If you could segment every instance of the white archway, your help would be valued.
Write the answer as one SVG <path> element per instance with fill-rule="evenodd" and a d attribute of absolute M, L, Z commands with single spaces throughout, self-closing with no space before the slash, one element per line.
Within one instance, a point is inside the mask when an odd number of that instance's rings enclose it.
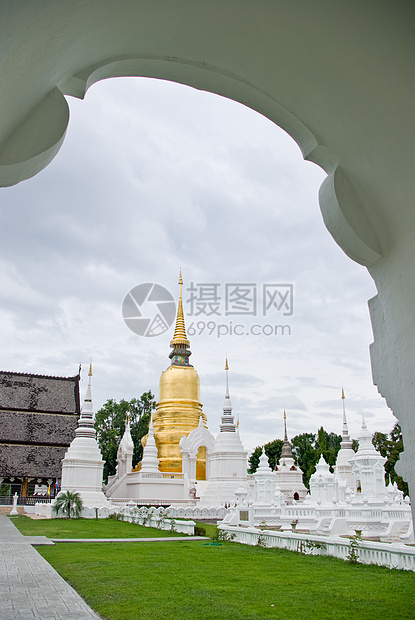
<path fill-rule="evenodd" d="M 317 163 L 328 173 L 319 195 L 324 221 L 336 241 L 352 259 L 368 267 L 379 293 L 369 304 L 375 340 L 371 352 L 374 382 L 401 423 L 406 448 L 399 465 L 414 498 L 415 425 L 413 417 L 414 395 L 414 236 L 412 163 L 414 159 L 413 120 L 413 4 L 330 0 L 268 3 L 228 2 L 199 3 L 177 0 L 160 5 L 122 0 L 116 4 L 109 2 L 69 3 L 46 1 L 34 4 L 26 0 L 1 7 L 3 30 L 0 155 L 0 181 L 5 187 L 31 177 L 52 161 L 63 141 L 69 117 L 65 95 L 81 97 L 93 82 L 112 76 L 135 75 L 165 78 L 228 97 L 252 107 L 284 128 L 298 142 L 305 158 Z"/>
<path fill-rule="evenodd" d="M 182 472 L 187 475 L 192 484 L 194 484 L 196 480 L 196 459 L 198 454 L 199 448 L 204 447 L 206 450 L 206 480 L 209 480 L 209 458 L 214 446 L 214 438 L 208 430 L 203 424 L 202 418 L 200 418 L 199 426 L 195 429 L 186 437 L 182 437 L 179 444 L 182 457 Z"/>

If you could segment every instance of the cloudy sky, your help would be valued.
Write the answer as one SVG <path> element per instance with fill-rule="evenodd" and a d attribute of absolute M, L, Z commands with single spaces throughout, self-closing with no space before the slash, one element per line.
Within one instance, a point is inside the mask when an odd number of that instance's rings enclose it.
<path fill-rule="evenodd" d="M 377 292 L 366 269 L 352 262 L 335 243 L 324 227 L 318 204 L 318 191 L 325 173 L 312 163 L 304 162 L 296 143 L 272 122 L 240 104 L 186 87 L 157 80 L 132 78 L 107 80 L 91 87 L 84 101 L 68 98 L 72 116 L 64 145 L 54 161 L 37 177 L 1 191 L 1 240 L 0 311 L 1 367 L 5 370 L 72 376 L 83 363 L 81 390 L 84 394 L 88 361 L 94 364 L 93 396 L 96 410 L 108 399 L 136 398 L 150 388 L 157 396 L 159 375 L 167 366 L 173 327 L 154 337 L 139 336 L 128 328 L 122 316 L 123 300 L 132 288 L 145 283 L 160 284 L 177 299 L 179 268 L 184 278 L 184 307 L 193 355 L 191 359 L 201 378 L 201 396 L 211 432 L 217 434 L 223 400 L 225 356 L 229 359 L 231 396 L 235 414 L 239 415 L 241 437 L 247 450 L 281 436 L 283 408 L 287 410 L 289 435 L 315 431 L 323 424 L 327 431 L 341 432 L 341 388 L 343 384 L 351 436 L 357 437 L 363 412 L 370 430 L 389 432 L 396 421 L 372 383 L 368 346 L 373 339 L 366 301 Z M 148 298 L 140 308 L 143 318 L 153 319 L 158 306 Z M 202 307 L 202 295 L 214 292 L 213 305 Z"/>

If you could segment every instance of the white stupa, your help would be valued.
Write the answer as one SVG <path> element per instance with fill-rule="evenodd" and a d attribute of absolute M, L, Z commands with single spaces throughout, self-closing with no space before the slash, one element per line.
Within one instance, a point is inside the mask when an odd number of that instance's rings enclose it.
<path fill-rule="evenodd" d="M 111 504 L 107 499 L 102 490 L 104 462 L 96 438 L 96 432 L 94 428 L 94 416 L 91 391 L 92 363 L 88 375 L 88 385 L 75 437 L 65 454 L 62 464 L 62 484 L 60 493 L 68 491 L 77 491 L 80 495 L 85 508 L 100 508 L 106 506 L 110 508 Z"/>
<path fill-rule="evenodd" d="M 359 446 L 358 450 L 351 459 L 351 462 L 355 483 L 354 489 L 359 497 L 359 495 L 365 498 L 374 500 L 374 499 L 383 501 L 386 493 L 385 475 L 384 464 L 386 460 L 374 447 L 372 441 L 372 435 L 368 430 L 363 414 L 362 417 L 362 427 L 360 435 L 358 436 Z"/>
<path fill-rule="evenodd" d="M 253 475 L 255 480 L 255 487 L 254 506 L 263 505 L 265 506 L 274 504 L 276 488 L 276 476 L 275 471 L 272 471 L 269 465 L 268 457 L 265 453 L 265 449 L 263 448 L 259 461 L 259 465 L 256 471 Z M 279 487 L 278 490 L 281 494 Z"/>
<path fill-rule="evenodd" d="M 284 439 L 281 456 L 280 455 L 279 464 L 275 466 L 276 480 L 276 484 L 284 495 L 288 503 L 304 499 L 307 494 L 307 489 L 303 483 L 302 472 L 300 468 L 295 465 L 295 461 L 292 454 L 291 446 L 288 440 L 286 420 L 286 412 L 284 409 Z"/>
<path fill-rule="evenodd" d="M 356 455 L 352 447 L 352 442 L 350 439 L 346 417 L 345 404 L 345 398 L 344 391 L 342 388 L 343 419 L 342 434 L 342 439 L 336 461 L 335 472 L 339 478 L 346 480 L 349 487 L 353 489 L 355 484 L 353 475 L 351 459 Z"/>
<path fill-rule="evenodd" d="M 340 483 L 339 479 L 337 479 L 335 474 L 330 472 L 329 466 L 322 454 L 316 466 L 316 471 L 310 476 L 310 492 L 311 500 L 319 504 L 323 504 L 332 503 L 333 499 L 338 500 L 338 488 Z"/>
<path fill-rule="evenodd" d="M 151 415 L 148 434 L 146 444 L 143 451 L 142 464 L 139 474 L 139 478 L 146 477 L 162 478 L 162 475 L 159 470 L 159 464 L 158 453 L 154 437 L 153 424 L 153 415 Z"/>
<path fill-rule="evenodd" d="M 209 456 L 209 483 L 201 499 L 201 504 L 205 505 L 218 506 L 235 502 L 235 492 L 237 488 L 244 487 L 250 494 L 247 470 L 247 453 L 242 444 L 237 425 L 235 424 L 229 392 L 228 371 L 229 373 L 228 361 L 226 360 L 225 370 L 226 374 L 226 390 L 220 427 L 220 431 L 214 443 L 213 448 Z"/>
<path fill-rule="evenodd" d="M 130 415 L 127 413 L 124 433 L 118 448 L 117 455 L 117 464 L 116 469 L 117 475 L 121 477 L 132 470 L 132 462 L 134 449 L 134 445 L 131 434 L 130 423 Z"/>

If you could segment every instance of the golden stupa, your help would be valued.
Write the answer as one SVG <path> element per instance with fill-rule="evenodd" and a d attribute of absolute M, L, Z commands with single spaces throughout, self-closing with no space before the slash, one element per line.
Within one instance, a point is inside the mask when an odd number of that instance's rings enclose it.
<path fill-rule="evenodd" d="M 189 349 L 190 344 L 186 335 L 182 299 L 182 277 L 180 271 L 179 284 L 179 299 L 175 330 L 173 338 L 170 343 L 172 350 L 169 356 L 171 364 L 161 375 L 159 386 L 159 401 L 153 416 L 154 439 L 158 450 L 159 471 L 179 475 L 182 471 L 182 459 L 179 445 L 180 439 L 198 427 L 201 415 L 205 427 L 207 421 L 200 400 L 200 382 L 198 373 L 189 362 L 189 357 L 192 353 Z M 196 479 L 201 480 L 206 479 L 206 449 L 202 446 L 197 453 L 196 466 Z"/>

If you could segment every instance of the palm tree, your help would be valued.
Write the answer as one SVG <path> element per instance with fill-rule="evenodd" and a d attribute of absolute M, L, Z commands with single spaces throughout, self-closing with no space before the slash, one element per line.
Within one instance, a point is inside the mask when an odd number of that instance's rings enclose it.
<path fill-rule="evenodd" d="M 60 511 L 70 519 L 73 515 L 76 519 L 81 515 L 83 507 L 83 503 L 80 494 L 76 492 L 69 491 L 59 494 L 54 504 L 53 509 L 56 514 L 59 514 Z"/>

